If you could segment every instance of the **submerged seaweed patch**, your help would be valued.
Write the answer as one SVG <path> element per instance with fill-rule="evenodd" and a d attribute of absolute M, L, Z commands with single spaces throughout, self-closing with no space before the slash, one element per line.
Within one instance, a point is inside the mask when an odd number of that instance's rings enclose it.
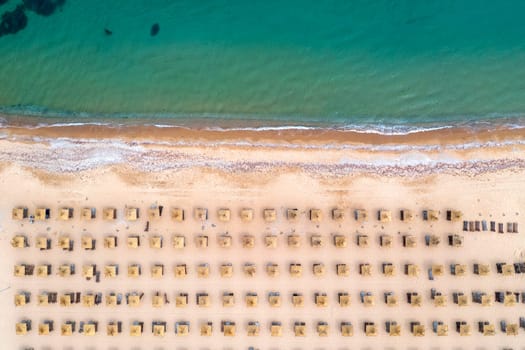
<path fill-rule="evenodd" d="M 27 26 L 28 18 L 24 11 L 24 5 L 19 5 L 12 11 L 7 11 L 2 14 L 0 26 L 0 37 L 4 35 L 10 34 L 14 34 L 23 29 Z"/>
<path fill-rule="evenodd" d="M 158 23 L 154 23 L 156 24 L 153 24 L 150 31 L 150 35 L 152 36 L 156 36 L 158 33 L 160 29 L 160 27 Z"/>
<path fill-rule="evenodd" d="M 23 0 L 23 3 L 26 8 L 27 9 L 36 13 L 43 16 L 49 16 L 55 12 L 55 11 L 63 6 L 66 0 Z"/>
<path fill-rule="evenodd" d="M 13 11 L 7 11 L 2 14 L 0 25 L 0 37 L 10 34 L 15 34 L 25 28 L 28 22 L 28 18 L 24 11 L 29 10 L 43 16 L 49 16 L 64 5 L 66 0 L 22 0 L 22 4 L 18 5 Z M 5 3 L 9 0 L 0 0 L 0 5 Z"/>

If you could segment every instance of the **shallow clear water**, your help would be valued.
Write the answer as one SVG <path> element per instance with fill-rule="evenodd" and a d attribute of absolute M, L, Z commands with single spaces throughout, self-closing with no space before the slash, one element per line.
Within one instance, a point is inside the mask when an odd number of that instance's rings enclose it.
<path fill-rule="evenodd" d="M 96 1 L 67 0 L 62 10 L 48 17 L 42 17 L 29 12 L 28 27 L 17 34 L 0 37 L 0 112 L 27 113 L 73 119 L 91 120 L 100 115 L 110 118 L 127 118 L 151 116 L 158 118 L 209 118 L 206 122 L 212 124 L 221 119 L 253 119 L 286 123 L 361 124 L 395 124 L 475 120 L 498 117 L 521 116 L 525 111 L 525 2 L 516 0 L 498 1 L 463 0 L 419 1 L 404 0 L 364 1 L 335 0 L 331 1 L 250 1 L 224 0 L 208 1 L 130 0 Z M 20 0 L 10 0 L 0 7 L 0 12 L 14 8 Z M 160 33 L 154 37 L 149 34 L 153 23 L 160 23 Z M 105 36 L 104 28 L 110 29 L 114 35 Z"/>

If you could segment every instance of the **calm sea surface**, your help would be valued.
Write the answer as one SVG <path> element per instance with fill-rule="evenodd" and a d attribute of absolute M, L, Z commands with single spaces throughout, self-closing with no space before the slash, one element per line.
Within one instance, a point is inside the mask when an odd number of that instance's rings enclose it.
<path fill-rule="evenodd" d="M 330 125 L 448 123 L 500 117 L 517 117 L 525 115 L 525 1 L 441 0 L 358 1 L 344 0 L 259 1 L 231 0 L 121 0 L 101 1 L 67 0 L 62 8 L 48 16 L 40 16 L 26 9 L 28 26 L 17 34 L 0 37 L 0 112 L 39 115 L 83 122 L 101 119 L 149 118 L 170 120 L 207 117 L 206 123 L 219 124 L 221 120 L 251 120 L 256 123 L 308 124 L 319 123 Z M 0 13 L 14 9 L 22 0 L 8 0 L 0 9 Z M 151 28 L 157 22 L 160 29 L 156 36 L 151 35 Z"/>

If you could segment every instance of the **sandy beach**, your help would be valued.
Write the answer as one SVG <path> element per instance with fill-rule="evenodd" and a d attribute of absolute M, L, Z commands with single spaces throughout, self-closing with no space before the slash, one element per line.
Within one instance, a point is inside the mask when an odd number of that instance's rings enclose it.
<path fill-rule="evenodd" d="M 1 129 L 0 150 L 1 174 L 1 251 L 4 263 L 0 266 L 0 303 L 5 315 L 0 321 L 0 329 L 6 349 L 226 349 L 391 349 L 523 349 L 525 330 L 519 327 L 517 335 L 506 335 L 499 323 L 516 324 L 525 316 L 525 302 L 506 307 L 493 299 L 496 291 L 524 292 L 524 274 L 503 275 L 497 272 L 496 264 L 525 262 L 524 218 L 525 198 L 525 129 L 483 130 L 473 132 L 462 129 L 432 131 L 402 136 L 375 135 L 336 131 L 293 130 L 255 131 L 208 131 L 171 128 L 83 126 L 27 128 L 12 126 Z M 43 291 L 103 293 L 102 304 L 90 307 L 83 306 L 37 305 L 37 295 Z M 116 278 L 101 277 L 100 283 L 82 278 L 82 265 L 95 264 L 101 269 L 108 264 L 118 264 L 120 272 Z M 145 293 L 139 306 L 106 306 L 104 296 L 111 292 L 126 294 L 134 291 Z M 40 207 L 51 208 L 51 219 L 33 222 L 12 220 L 11 214 L 14 207 L 27 207 L 30 214 Z M 51 276 L 13 276 L 14 264 L 52 264 Z M 506 232 L 464 232 L 462 220 L 504 223 Z M 79 321 L 98 320 L 98 331 L 93 337 L 77 333 Z M 493 298 L 491 306 L 482 306 L 472 301 L 473 291 L 485 292 Z M 57 248 L 58 236 L 68 235 L 76 242 L 72 252 Z M 15 323 L 31 318 L 33 330 L 24 335 L 15 335 Z M 167 321 L 167 331 L 163 338 L 152 335 L 151 321 Z M 108 321 L 122 321 L 122 333 L 112 338 L 105 333 Z M 77 274 L 67 277 L 57 276 L 59 264 L 75 263 Z M 70 336 L 61 336 L 60 327 L 65 320 L 77 321 L 77 331 Z M 166 293 L 170 303 L 160 308 L 152 308 L 152 296 L 156 292 Z M 88 234 L 97 240 L 96 249 L 88 251 L 80 247 L 81 236 Z M 55 330 L 46 336 L 38 334 L 38 324 L 47 319 L 53 320 Z M 221 321 L 235 321 L 236 335 L 230 338 L 221 332 Z M 21 291 L 32 292 L 29 304 L 16 307 L 13 298 Z M 478 331 L 479 321 L 488 321 L 495 326 L 495 335 L 485 336 Z M 446 306 L 435 307 L 431 298 L 432 287 L 446 296 Z M 140 337 L 129 336 L 132 321 L 144 321 L 144 331 Z M 391 320 L 402 326 L 400 336 L 389 336 L 384 325 Z M 15 235 L 26 235 L 30 247 L 14 248 L 10 242 Z M 433 320 L 448 325 L 448 336 L 437 336 L 432 329 Z M 87 222 L 79 217 L 84 207 L 96 208 L 98 217 Z M 434 264 L 443 264 L 444 274 L 430 281 L 427 271 Z M 125 207 L 138 207 L 140 215 L 136 222 L 124 219 Z M 189 335 L 175 335 L 175 321 L 190 323 Z M 41 251 L 34 246 L 38 237 L 51 238 L 51 249 Z M 161 217 L 151 221 L 147 216 L 148 208 L 161 205 L 164 209 Z M 140 263 L 143 274 L 136 278 L 127 277 L 127 266 Z M 484 277 L 473 273 L 474 263 L 490 265 L 490 273 Z M 470 336 L 460 336 L 454 325 L 461 320 L 470 325 Z M 58 210 L 64 207 L 74 208 L 72 220 L 58 220 Z M 119 246 L 113 249 L 103 247 L 104 236 L 117 235 Z M 464 276 L 451 275 L 449 264 L 464 264 L 467 268 Z M 408 305 L 406 296 L 410 291 L 422 296 L 421 306 Z M 463 218 L 456 222 L 446 221 L 446 210 L 461 210 Z M 360 292 L 370 292 L 375 298 L 374 306 L 365 306 L 360 300 Z M 196 306 L 196 293 L 209 293 L 210 306 Z M 352 337 L 341 336 L 340 322 L 350 322 L 354 328 Z M 103 208 L 117 208 L 117 220 L 102 220 Z M 185 221 L 179 222 L 170 218 L 172 208 L 185 209 Z M 387 306 L 383 300 L 385 292 L 391 292 L 398 297 L 398 306 Z M 187 264 L 188 274 L 185 278 L 175 278 L 174 265 Z M 453 292 L 466 294 L 469 303 L 461 307 L 453 302 Z M 461 248 L 448 245 L 448 235 L 458 234 L 464 239 Z M 162 278 L 151 277 L 150 268 L 155 264 L 165 264 Z M 248 322 L 260 322 L 259 336 L 247 336 Z M 175 296 L 187 292 L 189 300 L 186 307 L 175 307 Z M 200 336 L 200 325 L 205 322 L 213 322 L 212 336 Z M 413 336 L 410 322 L 418 322 L 425 327 L 424 336 Z M 419 266 L 419 275 L 410 277 L 404 273 L 405 263 Z M 270 332 L 271 322 L 282 322 L 282 335 L 274 338 Z M 378 222 L 377 211 L 382 209 L 391 211 L 391 222 Z M 222 306 L 224 292 L 235 293 L 235 306 Z M 366 209 L 369 218 L 362 223 L 354 220 L 355 209 Z M 303 270 L 300 278 L 289 275 L 289 264 L 301 264 Z M 280 292 L 280 307 L 269 306 L 268 293 Z M 293 292 L 304 295 L 304 307 L 294 307 L 291 301 Z M 253 220 L 245 223 L 239 215 L 243 208 L 253 208 Z M 399 216 L 402 209 L 410 209 L 415 215 L 411 222 L 402 222 Z M 436 210 L 438 221 L 423 221 L 422 210 Z M 294 322 L 305 322 L 305 337 L 294 336 Z M 128 248 L 126 238 L 137 235 L 142 239 L 139 248 Z M 220 265 L 232 263 L 233 276 L 220 277 Z M 374 322 L 378 335 L 365 336 L 364 322 Z M 209 263 L 209 277 L 197 277 L 197 265 Z M 258 306 L 246 306 L 246 293 L 258 293 Z M 440 244 L 434 247 L 425 246 L 425 235 L 439 236 Z M 183 249 L 173 248 L 173 236 L 184 236 L 187 243 Z M 228 222 L 219 221 L 218 209 L 230 208 L 231 218 Z M 269 262 L 279 265 L 279 276 L 269 276 L 265 270 Z M 149 239 L 154 236 L 163 237 L 163 248 L 150 248 Z M 338 302 L 338 293 L 349 293 L 350 305 L 343 308 Z M 384 276 L 381 264 L 393 263 L 395 276 Z M 194 218 L 195 208 L 207 208 L 207 221 Z M 328 305 L 315 305 L 315 293 L 326 293 Z M 275 209 L 276 219 L 270 222 L 263 219 L 264 209 Z M 316 223 L 308 218 L 311 209 L 319 209 L 323 217 Z M 380 247 L 380 236 L 391 235 L 392 247 Z M 414 236 L 416 247 L 403 247 L 403 236 Z M 336 264 L 347 264 L 349 276 L 338 276 Z M 318 322 L 326 322 L 329 328 L 325 337 L 317 333 Z M 231 247 L 221 247 L 218 242 L 224 234 L 232 238 Z M 243 273 L 244 264 L 254 264 L 256 271 L 253 277 Z M 345 236 L 347 247 L 335 247 L 334 236 Z M 208 237 L 208 247 L 197 247 L 195 242 L 200 235 Z M 360 275 L 360 264 L 370 264 L 371 276 Z M 286 215 L 289 208 L 298 208 L 297 220 L 289 220 Z M 264 245 L 266 236 L 274 236 L 277 244 L 273 249 Z M 243 247 L 242 240 L 246 235 L 254 238 L 253 248 Z M 334 207 L 341 210 L 345 217 L 338 221 L 331 218 Z M 359 235 L 369 236 L 367 248 L 356 244 Z M 313 264 L 324 264 L 324 275 L 314 275 Z M 506 233 L 508 223 L 517 223 L 520 233 Z M 300 243 L 296 248 L 288 244 L 289 236 L 296 236 Z M 311 246 L 312 235 L 321 239 L 322 247 Z"/>

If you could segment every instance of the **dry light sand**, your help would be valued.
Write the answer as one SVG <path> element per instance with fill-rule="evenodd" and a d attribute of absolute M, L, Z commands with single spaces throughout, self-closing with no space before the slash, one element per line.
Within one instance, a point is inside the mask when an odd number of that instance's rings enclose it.
<path fill-rule="evenodd" d="M 2 349 L 218 349 L 363 349 L 525 349 L 525 329 L 520 328 L 515 336 L 507 335 L 500 330 L 500 321 L 515 323 L 525 315 L 525 303 L 508 306 L 498 303 L 483 307 L 472 302 L 471 292 L 479 290 L 493 296 L 495 291 L 525 292 L 524 273 L 506 277 L 496 272 L 496 262 L 525 262 L 525 170 L 523 152 L 523 132 L 513 134 L 508 145 L 503 136 L 489 146 L 490 135 L 481 141 L 470 135 L 456 136 L 456 143 L 485 142 L 485 146 L 465 149 L 432 135 L 434 148 L 424 149 L 422 140 L 414 141 L 413 148 L 394 148 L 404 142 L 381 142 L 393 147 L 389 150 L 368 152 L 351 142 L 316 140 L 316 148 L 308 148 L 306 141 L 276 146 L 253 147 L 229 142 L 222 146 L 203 137 L 185 145 L 135 144 L 125 136 L 114 142 L 109 138 L 93 143 L 94 136 L 78 131 L 61 141 L 39 140 L 18 130 L 4 130 L 5 136 L 0 142 L 2 166 L 0 176 L 0 254 L 0 293 Z M 77 304 L 68 308 L 57 305 L 37 306 L 37 295 L 44 290 L 62 293 L 70 291 L 110 293 L 144 292 L 141 305 L 109 307 L 104 303 L 90 308 Z M 447 222 L 445 213 L 449 208 L 463 211 L 463 220 L 485 220 L 505 223 L 518 222 L 521 233 L 462 232 L 462 222 Z M 108 263 L 119 264 L 120 275 L 112 279 L 101 276 L 100 284 L 81 277 L 82 264 L 96 263 L 100 271 Z M 67 320 L 79 321 L 98 320 L 98 333 L 91 337 L 76 332 L 71 336 L 60 336 L 60 325 Z M 51 208 L 51 219 L 42 222 L 16 221 L 11 218 L 12 207 L 27 206 L 31 215 L 38 206 Z M 14 264 L 52 264 L 53 274 L 45 278 L 35 276 L 13 277 Z M 57 236 L 68 233 L 76 242 L 73 252 L 65 252 L 57 247 Z M 150 221 L 149 233 L 144 231 L 150 206 L 163 205 L 164 213 L 158 220 Z M 80 248 L 80 237 L 87 232 L 97 239 L 96 251 L 85 251 Z M 167 293 L 170 303 L 159 309 L 151 307 L 152 294 L 157 291 Z M 15 334 L 15 323 L 23 319 L 32 319 L 33 330 L 24 336 Z M 152 336 L 151 321 L 167 321 L 167 333 L 163 338 Z M 221 320 L 236 322 L 236 336 L 226 338 L 220 331 Z M 432 287 L 447 297 L 446 307 L 435 307 L 429 296 Z M 19 233 L 28 236 L 29 248 L 13 249 L 10 239 Z M 59 264 L 74 263 L 78 274 L 68 277 L 57 276 Z M 31 291 L 31 303 L 15 308 L 14 295 L 21 291 Z M 107 321 L 122 321 L 122 334 L 112 337 L 106 335 Z M 38 324 L 47 318 L 54 321 L 55 330 L 46 336 L 38 334 Z M 83 222 L 78 215 L 82 207 L 96 207 L 97 219 Z M 478 333 L 478 321 L 489 321 L 497 329 L 492 337 Z M 173 329 L 176 321 L 189 321 L 191 330 L 187 336 L 177 336 Z M 391 337 L 385 331 L 385 321 L 395 321 L 401 325 L 401 336 Z M 426 271 L 432 264 L 444 264 L 445 273 L 429 281 Z M 41 251 L 34 246 L 38 236 L 46 236 L 52 239 L 52 250 Z M 434 319 L 449 326 L 448 336 L 439 337 L 431 330 Z M 124 220 L 124 207 L 139 207 L 140 219 L 134 222 Z M 473 263 L 490 263 L 491 271 L 487 277 L 473 274 Z M 71 221 L 60 221 L 57 216 L 60 207 L 73 207 L 75 215 Z M 187 219 L 181 223 L 171 220 L 169 213 L 173 207 L 184 208 Z M 185 279 L 174 278 L 173 265 L 186 262 L 189 272 Z M 450 263 L 467 264 L 467 275 L 459 277 L 449 273 Z M 197 292 L 207 292 L 211 299 L 210 307 L 198 307 L 194 299 Z M 144 331 L 141 337 L 129 336 L 130 322 L 144 321 Z M 471 336 L 460 336 L 455 330 L 455 321 L 466 321 L 471 327 Z M 101 216 L 103 207 L 117 207 L 117 220 L 105 222 Z M 463 247 L 450 247 L 445 240 L 450 233 L 464 236 Z M 406 302 L 406 293 L 413 291 L 424 297 L 420 308 Z M 104 236 L 117 234 L 120 246 L 114 249 L 103 248 Z M 127 277 L 127 265 L 140 262 L 143 274 L 137 278 Z M 361 290 L 375 295 L 375 306 L 365 307 L 359 300 Z M 174 234 L 185 235 L 187 242 L 185 249 L 173 249 L 171 241 Z M 419 321 L 425 328 L 425 335 L 417 338 L 410 333 L 410 322 Z M 159 279 L 151 278 L 150 267 L 157 263 L 165 264 L 165 275 Z M 236 295 L 234 307 L 222 307 L 221 295 L 228 290 Z M 409 277 L 402 272 L 405 263 L 417 264 L 421 270 L 417 277 Z M 464 292 L 468 297 L 468 305 L 460 307 L 452 302 L 453 292 Z M 422 221 L 422 209 L 439 210 L 439 221 Z M 196 265 L 207 262 L 211 268 L 209 278 L 197 278 Z M 388 307 L 383 301 L 383 292 L 392 291 L 398 298 L 398 306 Z M 125 246 L 127 236 L 135 234 L 141 237 L 141 246 L 135 250 Z M 175 294 L 188 292 L 189 304 L 183 308 L 175 308 Z M 342 321 L 352 322 L 354 335 L 344 338 L 338 328 Z M 233 277 L 221 278 L 218 267 L 225 262 L 233 264 Z M 378 209 L 392 210 L 392 222 L 380 223 L 376 217 Z M 260 322 L 260 335 L 249 338 L 246 328 L 249 321 Z M 165 242 L 162 249 L 149 248 L 148 238 L 161 234 Z M 272 290 L 281 293 L 281 307 L 270 307 L 267 299 Z M 367 338 L 362 330 L 364 322 L 374 322 L 379 334 Z M 238 214 L 242 208 L 254 208 L 253 222 L 242 222 Z M 249 292 L 258 293 L 259 306 L 247 308 L 244 295 Z M 381 274 L 381 263 L 392 262 L 397 272 L 391 278 Z M 338 249 L 332 243 L 335 233 L 348 237 L 348 247 Z M 437 247 L 425 247 L 424 236 L 433 233 L 442 239 Z M 281 275 L 272 278 L 264 272 L 267 263 L 278 263 Z M 282 322 L 282 337 L 271 337 L 269 327 L 272 321 Z M 411 209 L 416 215 L 409 224 L 399 220 L 400 209 Z M 208 208 L 209 219 L 201 222 L 193 217 L 194 208 Z M 289 263 L 302 263 L 302 277 L 291 277 L 288 270 Z M 274 207 L 278 217 L 271 223 L 263 221 L 262 210 Z M 293 322 L 306 322 L 306 336 L 294 337 Z M 359 224 L 353 217 L 355 209 L 367 209 L 369 220 Z M 327 293 L 328 305 L 320 308 L 314 304 L 314 293 Z M 233 216 L 229 222 L 218 221 L 217 209 L 229 208 Z M 232 247 L 218 247 L 218 236 L 227 233 L 233 238 Z M 348 292 L 352 305 L 343 308 L 337 302 L 337 293 Z M 417 247 L 403 248 L 402 235 L 416 235 Z M 298 308 L 292 306 L 291 293 L 303 293 L 305 306 Z M 321 209 L 324 218 L 318 223 L 308 220 L 309 209 Z M 211 337 L 200 336 L 200 323 L 214 322 Z M 349 277 L 337 276 L 334 265 L 344 263 L 350 267 Z M 270 233 L 278 237 L 277 248 L 264 247 L 264 237 Z M 254 248 L 242 248 L 241 237 L 246 234 L 255 236 Z M 393 235 L 393 245 L 389 248 L 379 246 L 380 234 Z M 288 247 L 287 236 L 294 233 L 301 237 L 301 247 Z M 345 217 L 341 222 L 332 220 L 329 213 L 336 207 L 344 210 Z M 294 223 L 286 219 L 286 208 L 299 208 L 299 217 Z M 196 235 L 208 235 L 209 247 L 199 248 L 195 246 Z M 357 234 L 367 234 L 371 241 L 367 248 L 356 245 Z M 242 271 L 244 263 L 254 263 L 256 275 L 248 278 Z M 315 330 L 318 322 L 328 323 L 328 336 L 320 337 Z M 325 276 L 313 276 L 313 263 L 325 264 Z M 320 234 L 325 245 L 311 248 L 310 236 Z M 372 276 L 359 275 L 360 263 L 370 263 Z M 334 147 L 317 147 L 324 143 Z"/>

